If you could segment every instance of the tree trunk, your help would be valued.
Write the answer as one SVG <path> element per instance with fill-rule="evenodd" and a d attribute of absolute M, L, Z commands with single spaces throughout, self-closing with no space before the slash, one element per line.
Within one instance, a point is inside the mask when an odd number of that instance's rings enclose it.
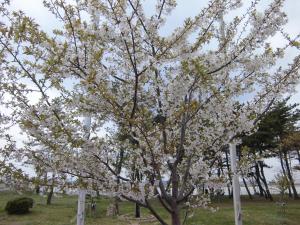
<path fill-rule="evenodd" d="M 283 174 L 285 177 L 286 178 L 288 179 L 284 165 L 282 157 L 282 153 L 280 152 L 279 154 L 280 162 Z M 292 197 L 292 191 L 291 193 L 290 183 L 288 186 L 288 191 L 289 197 Z"/>
<path fill-rule="evenodd" d="M 135 204 L 135 218 L 140 218 L 141 215 L 140 210 L 140 205 L 136 203 Z"/>
<path fill-rule="evenodd" d="M 51 185 L 50 190 L 50 191 L 47 196 L 47 205 L 50 205 L 52 200 L 53 193 L 54 189 L 54 185 Z"/>
<path fill-rule="evenodd" d="M 297 152 L 297 154 L 299 165 L 300 163 L 300 154 L 299 150 L 295 151 Z"/>
<path fill-rule="evenodd" d="M 259 163 L 261 175 L 262 181 L 264 184 L 267 197 L 272 201 L 273 201 L 273 198 L 269 190 L 269 189 L 264 173 L 263 165 L 263 161 L 259 161 L 258 163 Z"/>
<path fill-rule="evenodd" d="M 252 196 L 247 184 L 245 178 L 244 180 L 244 176 L 242 179 L 247 192 L 250 199 L 252 199 Z"/>
<path fill-rule="evenodd" d="M 172 192 L 171 207 L 171 217 L 172 225 L 181 225 L 179 211 L 178 204 L 177 199 L 178 201 L 179 181 L 179 176 L 177 172 L 177 168 L 175 165 L 174 168 L 172 170 L 171 180 L 172 184 L 172 189 L 171 194 Z"/>
<path fill-rule="evenodd" d="M 259 195 L 263 197 L 264 195 L 265 197 L 265 191 L 262 186 L 260 180 L 260 175 L 259 170 L 258 163 L 255 163 L 255 179 L 257 183 L 259 190 Z"/>
<path fill-rule="evenodd" d="M 46 171 L 44 174 L 44 176 L 43 181 L 45 185 L 48 184 L 48 175 Z M 44 195 L 47 194 L 47 189 L 49 189 L 44 187 L 43 189 L 43 193 Z"/>
<path fill-rule="evenodd" d="M 227 169 L 228 173 L 228 177 L 230 182 L 230 185 L 228 185 L 228 195 L 230 199 L 233 197 L 232 186 L 232 180 L 229 163 L 229 159 L 227 150 L 225 150 L 226 164 Z"/>
<path fill-rule="evenodd" d="M 50 189 L 50 192 L 48 193 L 47 200 L 47 205 L 50 205 L 52 200 L 54 189 L 55 179 L 55 175 L 53 172 L 52 177 Z"/>
<path fill-rule="evenodd" d="M 250 179 L 250 183 L 253 190 L 254 195 L 258 195 L 259 194 L 256 189 L 255 181 L 254 180 L 252 183 Z M 255 177 L 253 176 L 251 177 L 255 180 Z"/>
<path fill-rule="evenodd" d="M 172 210 L 171 217 L 172 225 L 181 225 L 179 211 L 178 207 L 176 202 L 175 201 L 173 205 L 172 203 L 173 207 L 172 205 Z"/>
<path fill-rule="evenodd" d="M 226 187 L 227 185 L 228 196 L 232 195 L 231 194 L 231 186 L 232 185 L 228 184 L 228 181 L 227 183 Z M 225 177 L 225 173 L 223 169 L 223 162 L 221 161 L 220 169 L 223 176 Z"/>
<path fill-rule="evenodd" d="M 116 215 L 119 215 L 119 198 L 117 197 L 114 198 L 114 202 L 116 213 Z"/>
<path fill-rule="evenodd" d="M 289 182 L 291 186 L 292 192 L 293 190 L 293 195 L 294 199 L 298 199 L 299 197 L 296 189 L 295 186 L 291 171 L 290 166 L 288 160 L 287 154 L 288 153 L 284 152 L 284 159 L 286 166 L 287 174 L 290 182 Z"/>
<path fill-rule="evenodd" d="M 35 191 L 38 196 L 40 193 L 40 185 L 37 184 L 35 187 Z"/>
<path fill-rule="evenodd" d="M 229 198 L 233 198 L 232 197 L 231 185 L 229 184 L 227 184 L 227 189 Z"/>

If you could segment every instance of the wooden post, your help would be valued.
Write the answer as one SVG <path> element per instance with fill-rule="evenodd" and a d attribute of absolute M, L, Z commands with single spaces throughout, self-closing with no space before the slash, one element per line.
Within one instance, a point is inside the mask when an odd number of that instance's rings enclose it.
<path fill-rule="evenodd" d="M 77 217 L 77 225 L 84 225 L 85 209 L 85 199 L 86 191 L 81 189 L 78 189 L 78 200 Z"/>
<path fill-rule="evenodd" d="M 239 177 L 238 177 L 236 165 L 237 165 L 236 158 L 236 145 L 232 143 L 229 144 L 230 151 L 231 165 L 232 177 L 233 195 L 234 209 L 235 221 L 235 225 L 242 225 L 242 216 L 241 209 L 240 190 Z"/>

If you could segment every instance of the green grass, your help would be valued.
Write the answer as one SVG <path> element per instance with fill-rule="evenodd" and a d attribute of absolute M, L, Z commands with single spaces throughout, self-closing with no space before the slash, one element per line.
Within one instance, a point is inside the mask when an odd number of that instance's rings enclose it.
<path fill-rule="evenodd" d="M 34 207 L 29 214 L 23 215 L 7 215 L 4 208 L 7 201 L 18 196 L 16 193 L 0 193 L 0 225 L 72 225 L 76 224 L 76 196 L 72 196 L 54 197 L 52 205 L 48 206 L 45 204 L 46 199 L 40 196 L 28 194 L 27 196 L 34 198 L 35 202 Z M 242 200 L 243 216 L 244 225 L 300 225 L 300 201 L 289 200 L 287 204 L 284 216 L 280 212 L 280 208 L 275 202 L 271 202 L 257 199 L 252 201 L 246 200 Z M 200 209 L 195 210 L 192 217 L 187 220 L 188 225 L 234 225 L 232 202 L 227 199 L 219 203 L 214 203 L 213 206 L 219 208 L 218 212 L 213 213 L 208 210 Z M 97 199 L 97 209 L 96 214 L 92 218 L 89 214 L 86 219 L 86 225 L 124 225 L 139 224 L 143 225 L 160 224 L 156 222 L 140 222 L 133 220 L 127 221 L 123 218 L 117 217 L 111 218 L 106 216 L 106 208 L 109 203 L 109 199 L 103 198 Z M 120 202 L 120 211 L 121 215 L 133 215 L 134 205 L 128 202 Z M 155 207 L 166 220 L 169 221 L 167 213 L 156 203 L 153 203 Z M 148 217 L 149 213 L 146 209 L 142 209 L 142 216 Z"/>

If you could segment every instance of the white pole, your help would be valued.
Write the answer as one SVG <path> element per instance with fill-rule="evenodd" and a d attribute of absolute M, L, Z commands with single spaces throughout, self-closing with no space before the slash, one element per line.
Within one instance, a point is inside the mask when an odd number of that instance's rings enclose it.
<path fill-rule="evenodd" d="M 242 217 L 241 208 L 240 191 L 239 176 L 238 178 L 237 170 L 236 165 L 237 167 L 236 154 L 236 145 L 232 143 L 230 143 L 229 146 L 230 150 L 231 166 L 232 173 L 233 177 L 232 179 L 233 193 L 234 211 L 235 219 L 235 225 L 242 225 Z"/>
<path fill-rule="evenodd" d="M 85 198 L 86 192 L 85 190 L 79 189 L 78 192 L 78 200 L 77 217 L 77 225 L 84 225 L 85 208 Z"/>
<path fill-rule="evenodd" d="M 232 173 L 233 177 L 232 183 L 233 189 L 234 212 L 235 216 L 235 225 L 242 225 L 241 203 L 240 198 L 240 188 L 239 179 L 237 174 L 236 163 L 236 145 L 230 142 L 229 146 L 230 150 L 231 166 Z M 220 29 L 221 37 L 225 42 L 225 24 L 223 16 L 221 13 L 220 18 Z M 226 60 L 227 58 L 226 45 L 225 44 L 224 53 L 223 51 Z"/>
<path fill-rule="evenodd" d="M 78 188 L 78 200 L 77 217 L 77 225 L 84 225 L 85 208 L 85 204 L 86 190 L 81 190 L 83 189 Z M 91 123 L 91 117 L 85 117 L 84 121 L 84 125 L 83 125 L 85 133 L 84 136 L 87 141 L 89 139 Z"/>

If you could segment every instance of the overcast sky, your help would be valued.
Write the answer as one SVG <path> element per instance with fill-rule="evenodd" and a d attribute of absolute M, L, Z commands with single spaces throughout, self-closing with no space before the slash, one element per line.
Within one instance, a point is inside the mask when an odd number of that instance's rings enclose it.
<path fill-rule="evenodd" d="M 11 0 L 13 8 L 22 10 L 35 19 L 41 26 L 44 30 L 50 33 L 53 28 L 59 27 L 59 23 L 57 21 L 53 16 L 43 5 L 43 0 Z M 208 0 L 177 0 L 177 6 L 175 10 L 174 10 L 161 31 L 161 35 L 166 35 L 171 34 L 174 29 L 179 26 L 182 25 L 185 18 L 194 16 L 207 4 Z M 293 37 L 300 33 L 300 0 L 286 0 L 284 7 L 284 11 L 285 11 L 288 17 L 289 21 L 284 30 Z M 150 15 L 154 9 L 154 4 L 157 0 L 144 0 L 145 4 L 146 14 Z M 282 38 L 278 35 L 270 39 L 271 44 L 275 47 L 278 47 L 284 45 Z M 298 85 L 296 89 L 296 93 L 294 93 L 290 101 L 300 103 L 300 86 Z M 263 10 L 266 6 L 270 4 L 271 0 L 261 0 L 258 6 L 258 10 Z M 291 61 L 291 60 L 295 54 L 291 49 L 285 57 L 285 62 Z M 251 0 L 242 0 L 244 9 L 250 4 Z"/>
<path fill-rule="evenodd" d="M 36 19 L 36 20 L 41 26 L 44 30 L 50 33 L 52 29 L 58 27 L 59 25 L 52 15 L 43 6 L 42 0 L 11 0 L 13 8 L 23 10 L 27 14 Z M 209 0 L 177 0 L 177 7 L 172 13 L 161 32 L 162 35 L 167 35 L 171 33 L 175 28 L 181 25 L 186 17 L 195 16 L 206 4 Z M 284 7 L 284 9 L 288 17 L 289 21 L 285 29 L 285 31 L 292 35 L 292 37 L 296 36 L 300 31 L 300 0 L 286 0 Z M 268 163 L 273 166 L 268 172 L 269 179 L 271 179 L 275 173 L 279 172 L 279 162 L 275 160 L 268 160 Z M 149 14 L 154 10 L 154 5 L 153 3 L 157 0 L 146 0 L 145 5 L 146 13 Z M 283 45 L 283 40 L 278 36 L 276 36 L 270 39 L 271 43 L 274 47 Z M 298 85 L 294 94 L 291 99 L 291 102 L 295 102 L 300 103 L 300 86 Z M 272 1 L 270 0 L 261 0 L 261 3 L 259 5 L 259 9 L 262 10 Z M 286 56 L 286 61 L 290 61 L 296 53 L 290 50 Z M 249 0 L 242 0 L 243 3 L 246 7 L 251 1 Z"/>

